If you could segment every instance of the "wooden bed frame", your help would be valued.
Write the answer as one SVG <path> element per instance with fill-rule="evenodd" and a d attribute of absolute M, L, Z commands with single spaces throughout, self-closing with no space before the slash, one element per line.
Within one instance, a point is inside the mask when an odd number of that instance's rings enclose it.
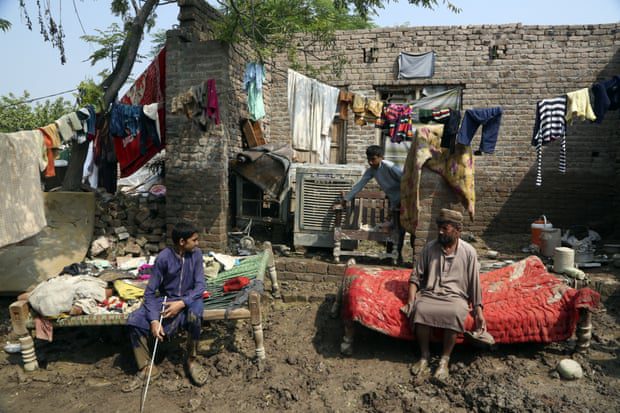
<path fill-rule="evenodd" d="M 261 295 L 253 290 L 249 295 L 247 307 L 238 308 L 227 310 L 226 306 L 219 308 L 208 308 L 208 302 L 204 303 L 206 307 L 203 313 L 203 321 L 249 319 L 255 343 L 255 354 L 258 359 L 265 359 L 266 355 L 264 347 L 261 306 Z M 87 315 L 73 316 L 52 321 L 53 328 L 74 327 L 81 327 L 125 325 L 129 314 L 100 314 L 96 315 Z M 18 337 L 29 337 L 35 326 L 33 314 L 26 300 L 18 300 L 9 306 L 10 315 L 13 331 Z M 256 256 L 260 261 L 256 270 L 255 279 L 264 281 L 266 271 L 268 271 L 271 284 L 271 293 L 273 297 L 280 298 L 280 294 L 274 257 L 271 244 L 267 241 L 263 245 L 263 251 Z M 31 347 L 21 349 L 24 360 L 29 359 L 31 365 L 37 366 L 36 354 Z M 233 276 L 244 275 L 237 273 Z"/>

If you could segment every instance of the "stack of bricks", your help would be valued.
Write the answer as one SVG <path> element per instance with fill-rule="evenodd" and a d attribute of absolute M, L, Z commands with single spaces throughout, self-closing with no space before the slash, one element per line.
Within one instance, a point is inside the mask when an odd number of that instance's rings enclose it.
<path fill-rule="evenodd" d="M 94 242 L 89 255 L 93 258 L 97 257 L 114 261 L 117 257 L 126 256 L 146 256 L 155 255 L 166 246 L 166 206 L 164 197 L 134 195 L 130 196 L 120 193 L 115 196 L 104 193 L 97 193 L 96 202 Z"/>

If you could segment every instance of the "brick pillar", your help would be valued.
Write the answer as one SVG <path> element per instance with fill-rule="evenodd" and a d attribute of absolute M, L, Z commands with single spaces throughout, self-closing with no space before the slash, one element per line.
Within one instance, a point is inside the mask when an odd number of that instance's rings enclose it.
<path fill-rule="evenodd" d="M 227 245 L 228 187 L 228 131 L 226 127 L 229 110 L 225 91 L 230 90 L 230 81 L 228 75 L 228 47 L 216 41 L 201 41 L 198 37 L 194 37 L 189 41 L 183 30 L 170 30 L 168 34 L 167 42 L 166 101 L 166 115 L 167 151 L 166 174 L 167 195 L 166 202 L 166 221 L 169 234 L 173 225 L 180 220 L 186 220 L 198 226 L 200 233 L 200 247 L 204 250 L 225 250 Z M 172 115 L 171 110 L 171 99 L 208 79 L 215 79 L 218 91 L 220 112 L 222 123 L 212 126 L 207 130 L 202 130 L 198 124 L 182 115 Z"/>

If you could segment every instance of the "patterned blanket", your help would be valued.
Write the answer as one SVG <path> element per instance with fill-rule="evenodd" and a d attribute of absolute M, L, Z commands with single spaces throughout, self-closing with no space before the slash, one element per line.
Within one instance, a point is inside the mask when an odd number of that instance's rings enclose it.
<path fill-rule="evenodd" d="M 599 305 L 600 294 L 588 288 L 578 290 L 568 287 L 557 277 L 547 272 L 545 266 L 537 256 L 531 256 L 514 264 L 481 275 L 484 312 L 488 330 L 497 343 L 541 342 L 546 343 L 565 340 L 574 333 L 578 319 L 578 309 L 583 308 L 595 308 Z M 409 340 L 414 339 L 410 326 L 406 318 L 399 310 L 406 302 L 408 294 L 408 282 L 410 271 L 406 269 L 390 270 L 354 266 L 348 268 L 345 274 L 342 314 L 343 319 L 356 321 L 369 328 L 394 337 Z M 474 321 L 470 314 L 465 323 L 466 331 L 474 330 Z"/>

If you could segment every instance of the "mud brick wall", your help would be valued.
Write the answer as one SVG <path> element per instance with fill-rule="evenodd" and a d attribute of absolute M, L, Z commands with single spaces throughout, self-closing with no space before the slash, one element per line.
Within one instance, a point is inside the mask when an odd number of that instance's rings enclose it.
<path fill-rule="evenodd" d="M 563 175 L 558 172 L 559 143 L 545 147 L 543 159 L 543 187 L 535 187 L 535 150 L 530 145 L 535 116 L 535 102 L 589 86 L 594 82 L 620 74 L 620 24 L 572 26 L 524 26 L 520 24 L 502 25 L 392 28 L 339 32 L 335 46 L 348 60 L 339 76 L 326 73 L 317 77 L 326 83 L 374 98 L 379 88 L 436 85 L 463 86 L 462 109 L 501 106 L 504 112 L 495 154 L 476 156 L 476 222 L 466 221 L 466 229 L 478 234 L 505 232 L 527 232 L 532 221 L 544 212 L 557 227 L 565 228 L 577 224 L 585 224 L 605 234 L 615 226 L 620 233 L 620 198 L 618 176 L 620 132 L 619 112 L 609 112 L 601 125 L 577 121 L 567 129 L 567 172 Z M 452 191 L 432 172 L 424 171 L 421 193 L 422 210 L 418 238 L 426 238 L 439 208 L 456 203 Z M 290 128 L 287 111 L 286 81 L 275 75 L 270 90 L 271 141 L 290 142 Z M 397 80 L 397 55 L 402 51 L 412 53 L 437 52 L 435 74 L 431 79 Z M 364 149 L 370 144 L 378 143 L 378 135 L 371 126 L 359 127 L 349 120 L 347 135 L 347 159 L 349 163 L 364 163 Z M 275 73 L 285 71 L 288 65 L 283 55 L 268 69 Z M 299 60 L 320 63 L 313 56 L 327 53 L 316 48 Z M 364 55 L 371 47 L 376 61 L 364 63 Z M 477 149 L 480 141 L 480 129 L 471 144 Z M 498 58 L 490 59 L 490 49 L 497 46 Z"/>
<path fill-rule="evenodd" d="M 166 124 L 167 142 L 166 182 L 167 189 L 166 206 L 166 221 L 169 234 L 173 225 L 180 220 L 187 220 L 197 225 L 200 231 L 200 245 L 202 249 L 224 250 L 227 244 L 228 172 L 228 157 L 229 135 L 226 121 L 229 117 L 230 94 L 219 94 L 220 117 L 224 120 L 220 125 L 211 125 L 206 131 L 201 129 L 196 122 L 189 120 L 183 115 L 172 115 L 171 110 L 171 101 L 173 97 L 208 79 L 215 79 L 218 90 L 230 90 L 230 80 L 228 76 L 228 66 L 229 54 L 228 47 L 217 41 L 203 40 L 199 37 L 188 36 L 181 26 L 181 30 L 168 31 L 167 42 L 166 102 L 167 120 Z"/>

